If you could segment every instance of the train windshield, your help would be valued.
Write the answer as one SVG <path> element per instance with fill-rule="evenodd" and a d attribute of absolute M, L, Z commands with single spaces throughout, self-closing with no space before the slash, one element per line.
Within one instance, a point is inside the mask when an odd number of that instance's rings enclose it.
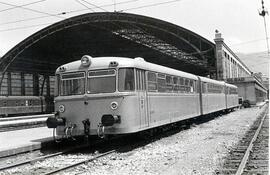
<path fill-rule="evenodd" d="M 106 70 L 101 70 L 89 71 L 88 75 L 87 92 L 88 93 L 92 94 L 101 93 L 111 93 L 116 91 L 116 71 L 113 69 L 110 69 Z"/>
<path fill-rule="evenodd" d="M 78 72 L 76 73 L 63 74 L 61 77 L 60 92 L 60 94 L 61 96 L 76 95 L 84 94 L 85 92 L 85 73 L 83 72 Z"/>
<path fill-rule="evenodd" d="M 118 89 L 120 92 L 127 91 L 133 91 L 135 90 L 134 79 L 134 69 L 132 68 L 121 68 L 120 70 L 119 68 L 118 74 L 119 78 L 118 76 Z"/>

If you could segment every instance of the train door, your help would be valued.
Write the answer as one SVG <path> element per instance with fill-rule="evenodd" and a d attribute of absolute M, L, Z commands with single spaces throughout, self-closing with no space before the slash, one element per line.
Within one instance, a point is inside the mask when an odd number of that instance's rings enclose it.
<path fill-rule="evenodd" d="M 228 88 L 229 87 L 225 86 L 225 100 L 226 110 L 228 107 Z"/>
<path fill-rule="evenodd" d="M 143 70 L 136 69 L 136 86 L 138 97 L 138 102 L 140 117 L 140 122 L 141 128 L 148 127 L 149 125 L 149 121 L 147 113 L 147 108 L 148 110 L 147 103 L 148 105 L 147 99 L 146 82 L 145 71 Z"/>
<path fill-rule="evenodd" d="M 208 104 L 209 106 L 208 98 L 207 83 L 206 82 L 202 82 L 202 94 L 203 108 L 204 114 L 205 114 L 209 113 Z"/>
<path fill-rule="evenodd" d="M 202 93 L 203 93 L 202 90 L 202 83 L 200 77 L 198 77 L 197 87 L 197 91 L 199 94 L 199 103 L 200 111 L 200 115 L 203 115 L 203 106 Z"/>

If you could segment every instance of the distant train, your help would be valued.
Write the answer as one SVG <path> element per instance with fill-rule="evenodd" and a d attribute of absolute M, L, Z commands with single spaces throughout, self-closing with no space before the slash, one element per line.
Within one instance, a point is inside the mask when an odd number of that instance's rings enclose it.
<path fill-rule="evenodd" d="M 28 114 L 32 114 L 41 113 L 45 112 L 46 108 L 46 104 L 45 99 L 44 97 L 32 96 L 0 96 L 0 117 L 5 117 L 15 115 Z"/>
<path fill-rule="evenodd" d="M 238 107 L 238 98 L 237 87 L 233 85 L 203 77 L 198 76 L 147 62 L 142 58 L 134 58 L 136 59 L 113 57 L 102 57 L 94 58 L 86 55 L 79 61 L 75 61 L 59 67 L 56 71 L 56 93 L 55 103 L 56 115 L 47 119 L 47 127 L 56 129 L 56 135 L 64 137 L 86 135 L 100 135 L 98 136 L 134 133 L 191 118 L 219 111 L 229 110 Z"/>

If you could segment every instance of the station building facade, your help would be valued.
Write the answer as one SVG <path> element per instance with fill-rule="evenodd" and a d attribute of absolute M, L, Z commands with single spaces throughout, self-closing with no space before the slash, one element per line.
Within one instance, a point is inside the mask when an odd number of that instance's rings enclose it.
<path fill-rule="evenodd" d="M 258 102 L 264 101 L 267 97 L 267 88 L 263 84 L 262 79 L 251 71 L 239 58 L 225 43 L 220 32 L 216 31 L 214 40 L 216 45 L 216 54 L 217 80 L 224 81 L 235 85 L 238 87 L 238 91 L 239 97 L 243 97 L 243 100 L 249 100 L 250 104 L 255 104 Z"/>

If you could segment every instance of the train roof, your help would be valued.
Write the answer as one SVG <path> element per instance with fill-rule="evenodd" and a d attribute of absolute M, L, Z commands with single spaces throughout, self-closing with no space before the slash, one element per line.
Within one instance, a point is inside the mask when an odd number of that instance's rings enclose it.
<path fill-rule="evenodd" d="M 212 79 L 204 77 L 200 77 L 201 81 L 204 82 L 216 84 L 221 85 L 223 85 L 224 87 L 225 83 L 224 81 L 219 81 Z"/>
<path fill-rule="evenodd" d="M 163 73 L 166 74 L 179 76 L 196 80 L 198 80 L 198 76 L 188 73 L 170 68 L 155 64 L 147 62 L 142 58 L 138 57 L 133 59 L 132 58 L 118 57 L 93 57 L 95 58 L 90 57 L 91 61 L 91 63 L 89 67 L 83 67 L 80 60 L 68 63 L 57 68 L 56 73 L 60 72 L 60 68 L 63 67 L 65 68 L 65 72 L 71 72 L 83 70 L 83 71 L 88 70 L 107 69 L 112 67 L 109 66 L 111 62 L 117 62 L 117 66 L 118 68 L 125 67 L 133 67 L 141 69 L 150 71 Z M 204 77 L 200 77 L 201 81 L 205 82 L 210 83 L 221 85 L 231 87 L 237 88 L 236 86 L 226 83 L 223 81 L 219 81 Z"/>
<path fill-rule="evenodd" d="M 219 81 L 212 79 L 211 79 L 204 77 L 200 77 L 201 81 L 209 83 L 212 83 L 221 85 L 225 86 L 226 85 L 228 87 L 237 88 L 237 86 L 230 84 L 226 83 L 223 81 Z"/>
<path fill-rule="evenodd" d="M 237 86 L 230 84 L 226 83 L 227 88 L 228 87 L 237 88 Z"/>
<path fill-rule="evenodd" d="M 173 75 L 180 76 L 196 80 L 198 80 L 198 77 L 192 74 L 184 72 L 170 68 L 151 63 L 147 62 L 142 58 L 139 57 L 134 59 L 121 57 L 94 57 L 96 58 L 91 58 L 91 64 L 90 66 L 86 68 L 81 65 L 81 61 L 80 60 L 69 63 L 68 63 L 57 68 L 56 73 L 60 72 L 60 68 L 63 67 L 65 68 L 65 72 L 70 72 L 84 70 L 85 70 L 108 69 L 111 62 L 116 62 L 118 63 L 117 67 L 119 68 L 124 67 L 133 67 L 141 69 L 146 70 L 168 74 Z"/>

